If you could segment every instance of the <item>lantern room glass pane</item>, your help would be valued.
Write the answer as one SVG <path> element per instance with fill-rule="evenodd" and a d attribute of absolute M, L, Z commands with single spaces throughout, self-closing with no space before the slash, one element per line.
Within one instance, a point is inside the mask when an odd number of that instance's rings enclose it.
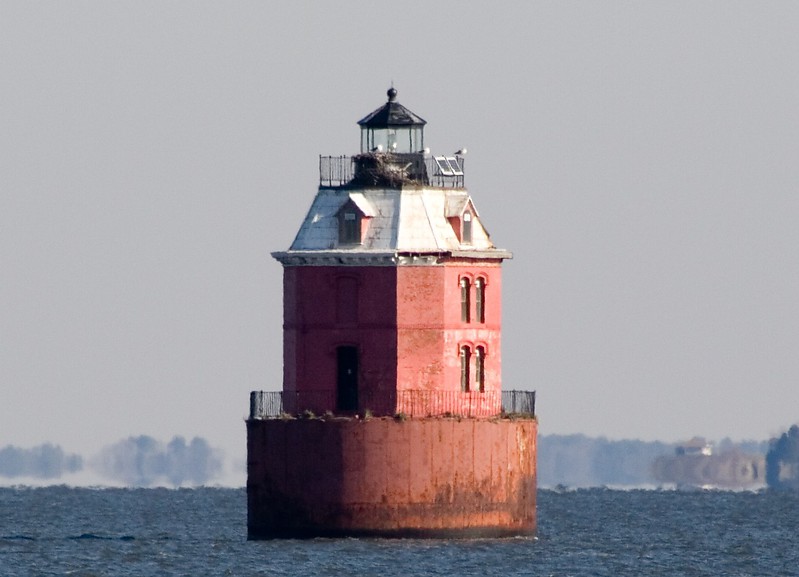
<path fill-rule="evenodd" d="M 420 152 L 423 148 L 423 132 L 421 128 L 390 127 L 378 129 L 370 128 L 362 130 L 361 147 L 361 152 L 388 152 L 405 153 Z"/>

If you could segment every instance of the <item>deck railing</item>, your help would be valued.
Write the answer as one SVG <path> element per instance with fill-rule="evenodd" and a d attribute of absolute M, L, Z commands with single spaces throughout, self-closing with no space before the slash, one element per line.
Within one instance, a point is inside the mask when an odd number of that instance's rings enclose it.
<path fill-rule="evenodd" d="M 365 186 L 413 184 L 443 188 L 464 188 L 463 157 L 445 157 L 432 157 L 419 153 L 368 153 L 354 156 L 319 156 L 320 186 L 327 187 Z"/>
<path fill-rule="evenodd" d="M 535 391 L 498 391 L 476 392 L 444 391 L 403 390 L 371 395 L 360 392 L 357 399 L 339 397 L 335 391 L 310 391 L 294 392 L 272 391 L 253 391 L 250 396 L 250 420 L 278 418 L 288 416 L 306 416 L 370 414 L 374 416 L 392 416 L 414 418 L 434 416 L 457 416 L 471 418 L 504 415 L 535 415 Z"/>

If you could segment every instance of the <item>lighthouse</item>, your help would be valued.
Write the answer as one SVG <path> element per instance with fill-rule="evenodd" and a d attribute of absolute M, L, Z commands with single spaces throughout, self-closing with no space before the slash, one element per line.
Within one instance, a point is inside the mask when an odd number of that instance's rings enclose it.
<path fill-rule="evenodd" d="M 425 142 L 426 121 L 400 104 L 392 86 L 383 105 L 360 120 L 360 153 L 350 156 L 321 156 L 319 188 L 290 248 L 271 255 L 283 265 L 283 390 L 251 392 L 248 431 L 248 534 L 250 538 L 338 536 L 494 536 L 527 535 L 535 533 L 536 445 L 535 395 L 533 391 L 503 391 L 501 380 L 501 265 L 512 253 L 494 246 L 465 184 L 465 152 L 431 156 Z"/>

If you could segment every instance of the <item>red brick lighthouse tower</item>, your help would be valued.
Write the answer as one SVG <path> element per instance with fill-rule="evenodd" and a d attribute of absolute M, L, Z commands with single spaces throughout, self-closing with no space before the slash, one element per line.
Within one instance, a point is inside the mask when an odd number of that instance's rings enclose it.
<path fill-rule="evenodd" d="M 536 427 L 533 392 L 503 392 L 501 385 L 501 262 L 511 254 L 494 246 L 464 185 L 464 156 L 428 156 L 424 142 L 425 121 L 398 103 L 392 87 L 386 104 L 361 120 L 361 153 L 352 157 L 320 157 L 320 188 L 290 249 L 272 254 L 284 266 L 284 381 L 282 393 L 253 392 L 248 422 L 248 526 L 250 538 L 349 535 L 443 536 L 490 536 L 535 533 Z"/>

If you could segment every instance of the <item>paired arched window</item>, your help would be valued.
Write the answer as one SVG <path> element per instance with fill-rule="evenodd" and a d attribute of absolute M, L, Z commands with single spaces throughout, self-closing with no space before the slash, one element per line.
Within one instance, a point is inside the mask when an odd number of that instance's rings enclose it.
<path fill-rule="evenodd" d="M 476 321 L 480 323 L 485 323 L 485 279 L 482 277 L 478 277 L 475 282 L 476 301 Z"/>
<path fill-rule="evenodd" d="M 459 349 L 460 367 L 460 376 L 461 392 L 468 392 L 473 391 L 485 392 L 485 366 L 486 348 L 482 345 L 477 346 L 473 355 L 472 348 L 468 345 L 461 345 Z M 472 355 L 474 358 L 474 374 L 472 380 Z"/>
<path fill-rule="evenodd" d="M 475 383 L 476 387 L 479 392 L 485 392 L 485 347 L 481 346 L 476 347 L 475 364 Z"/>
<path fill-rule="evenodd" d="M 461 392 L 470 392 L 470 369 L 471 349 L 466 345 L 460 346 L 460 357 L 461 379 Z"/>
<path fill-rule="evenodd" d="M 471 295 L 471 286 L 470 279 L 466 277 L 462 277 L 460 280 L 461 300 L 461 321 L 466 323 L 470 322 L 471 302 L 470 293 Z"/>
<path fill-rule="evenodd" d="M 464 276 L 460 278 L 459 284 L 460 288 L 461 316 L 461 322 L 467 323 L 472 322 L 471 305 L 472 299 L 471 295 L 472 289 L 472 283 L 470 278 Z M 485 323 L 486 299 L 486 278 L 481 276 L 474 280 L 475 300 L 475 311 L 474 320 L 479 323 Z"/>

